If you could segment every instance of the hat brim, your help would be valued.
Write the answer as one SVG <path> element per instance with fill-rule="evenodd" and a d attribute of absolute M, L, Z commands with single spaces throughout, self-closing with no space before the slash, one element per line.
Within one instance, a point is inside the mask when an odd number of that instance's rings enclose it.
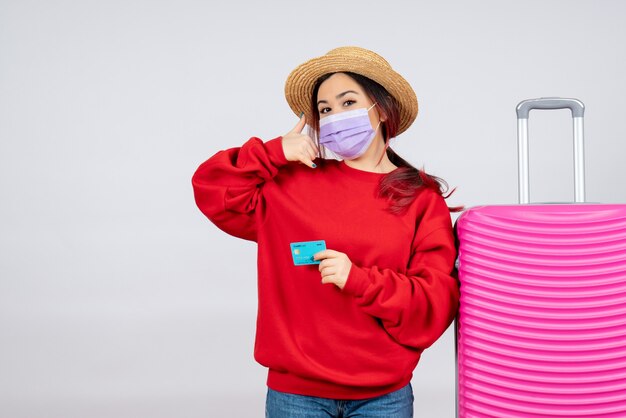
<path fill-rule="evenodd" d="M 418 102 L 414 91 L 410 85 L 401 75 L 394 71 L 391 67 L 383 58 L 371 51 L 362 48 L 352 47 L 342 47 L 331 51 L 323 56 L 311 59 L 300 65 L 289 74 L 285 84 L 285 94 L 287 102 L 296 115 L 300 116 L 303 111 L 309 121 L 313 116 L 313 110 L 311 106 L 311 99 L 314 85 L 319 78 L 327 74 L 341 72 L 350 72 L 362 75 L 376 82 L 382 86 L 395 98 L 399 105 L 400 121 L 397 136 L 405 131 L 414 121 L 418 112 Z"/>

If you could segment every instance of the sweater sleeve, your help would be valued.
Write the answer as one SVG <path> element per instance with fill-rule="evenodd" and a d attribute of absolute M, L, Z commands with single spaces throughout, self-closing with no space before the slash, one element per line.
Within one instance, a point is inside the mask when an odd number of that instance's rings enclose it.
<path fill-rule="evenodd" d="M 437 195 L 437 199 L 432 199 L 420 221 L 412 246 L 412 255 L 405 275 L 389 269 L 372 266 L 364 267 L 353 264 L 343 291 L 354 297 L 358 306 L 370 315 L 378 319 L 391 337 L 401 344 L 422 350 L 433 344 L 450 325 L 457 311 L 459 300 L 459 285 L 453 274 L 456 250 L 449 212 L 443 198 Z"/>
<path fill-rule="evenodd" d="M 249 240 L 256 240 L 257 236 L 256 212 L 261 208 L 261 192 L 263 184 L 271 179 L 277 174 L 280 167 L 288 164 L 282 148 L 282 136 L 264 143 L 259 138 L 250 138 L 241 148 L 233 148 L 219 152 L 200 165 L 192 177 L 192 184 L 196 203 L 199 208 L 217 227 L 234 236 Z"/>

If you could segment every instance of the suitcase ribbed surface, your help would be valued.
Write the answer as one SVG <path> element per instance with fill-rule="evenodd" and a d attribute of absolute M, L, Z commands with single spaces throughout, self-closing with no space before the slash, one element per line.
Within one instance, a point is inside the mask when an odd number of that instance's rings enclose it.
<path fill-rule="evenodd" d="M 459 276 L 461 283 L 461 302 L 458 320 L 458 413 L 461 418 L 506 417 L 626 417 L 626 205 L 557 204 L 549 205 L 487 206 L 468 210 L 457 221 L 459 243 Z"/>

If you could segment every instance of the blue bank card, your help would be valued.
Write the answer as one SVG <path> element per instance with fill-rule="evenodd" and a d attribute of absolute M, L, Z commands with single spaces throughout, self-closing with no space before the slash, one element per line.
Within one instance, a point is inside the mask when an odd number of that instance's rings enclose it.
<path fill-rule="evenodd" d="M 293 260 L 295 266 L 301 265 L 320 264 L 321 261 L 316 261 L 313 259 L 313 255 L 318 252 L 322 251 L 326 249 L 326 245 L 324 240 L 317 241 L 295 242 L 290 244 Z"/>

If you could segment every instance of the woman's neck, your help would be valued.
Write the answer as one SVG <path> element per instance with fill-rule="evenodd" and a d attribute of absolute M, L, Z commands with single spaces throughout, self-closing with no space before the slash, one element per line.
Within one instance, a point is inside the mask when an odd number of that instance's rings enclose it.
<path fill-rule="evenodd" d="M 349 160 L 344 160 L 346 165 L 352 168 L 364 171 L 380 173 L 388 173 L 398 168 L 390 161 L 386 151 L 385 143 L 380 135 L 378 135 L 372 142 L 367 151 L 361 156 L 357 158 Z"/>

